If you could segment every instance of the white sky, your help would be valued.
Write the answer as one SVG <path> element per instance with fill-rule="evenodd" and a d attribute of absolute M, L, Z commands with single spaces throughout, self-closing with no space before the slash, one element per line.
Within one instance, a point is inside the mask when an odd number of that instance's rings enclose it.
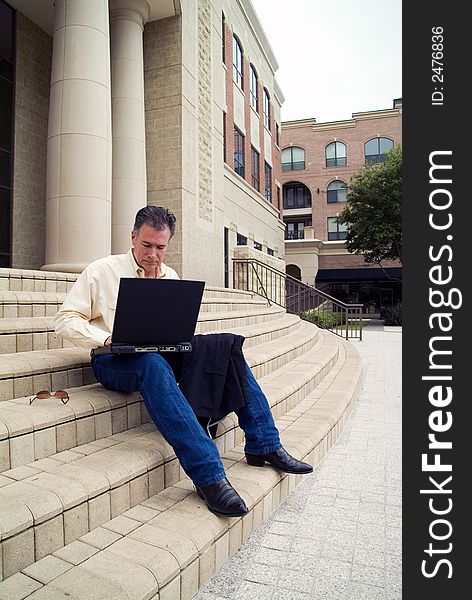
<path fill-rule="evenodd" d="M 352 113 L 393 107 L 393 99 L 402 97 L 401 76 L 401 0 L 251 0 L 262 24 L 279 65 L 276 77 L 285 97 L 282 107 L 282 120 L 293 120 L 315 117 L 318 123 L 351 118 Z"/>

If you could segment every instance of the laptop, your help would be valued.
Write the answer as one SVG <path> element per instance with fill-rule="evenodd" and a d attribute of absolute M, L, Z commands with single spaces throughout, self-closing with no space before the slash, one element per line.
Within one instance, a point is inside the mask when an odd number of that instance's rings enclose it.
<path fill-rule="evenodd" d="M 188 352 L 192 350 L 191 340 L 194 334 L 202 299 L 205 282 L 192 280 L 133 278 L 121 278 L 118 293 L 111 345 L 93 350 L 91 356 L 111 353 L 118 354 L 146 352 Z"/>

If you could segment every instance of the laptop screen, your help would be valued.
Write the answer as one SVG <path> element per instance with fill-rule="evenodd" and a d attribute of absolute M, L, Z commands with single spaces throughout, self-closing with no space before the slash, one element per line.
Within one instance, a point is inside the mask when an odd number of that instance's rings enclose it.
<path fill-rule="evenodd" d="M 189 280 L 134 278 L 121 278 L 118 295 L 112 338 L 114 344 L 134 345 L 138 346 L 164 344 L 175 344 L 189 342 L 194 334 L 202 299 L 205 282 Z"/>

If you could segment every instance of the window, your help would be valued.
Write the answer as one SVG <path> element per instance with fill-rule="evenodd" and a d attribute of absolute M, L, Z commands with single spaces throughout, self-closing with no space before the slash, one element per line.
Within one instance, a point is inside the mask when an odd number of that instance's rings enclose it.
<path fill-rule="evenodd" d="M 261 244 L 258 242 L 254 241 L 254 249 L 261 251 L 262 251 L 262 244 Z"/>
<path fill-rule="evenodd" d="M 14 48 L 14 14 L 12 9 L 0 1 L 0 267 L 9 267 L 11 263 L 11 233 L 12 211 L 12 190 L 13 186 L 12 175 L 12 161 L 13 115 L 14 82 L 13 77 L 15 53 Z"/>
<path fill-rule="evenodd" d="M 264 88 L 263 97 L 263 114 L 264 124 L 266 128 L 270 130 L 270 97 L 268 92 L 266 88 Z"/>
<path fill-rule="evenodd" d="M 234 169 L 236 173 L 242 177 L 244 177 L 244 137 L 239 130 L 235 126 L 234 131 Z"/>
<path fill-rule="evenodd" d="M 259 153 L 251 145 L 251 182 L 253 187 L 258 191 L 260 191 L 260 178 L 259 157 Z"/>
<path fill-rule="evenodd" d="M 293 182 L 283 185 L 283 205 L 284 209 L 306 208 L 311 207 L 312 203 L 311 192 L 304 184 L 297 182 Z"/>
<path fill-rule="evenodd" d="M 279 123 L 275 123 L 276 141 L 276 145 L 280 147 L 280 128 L 278 124 Z"/>
<path fill-rule="evenodd" d="M 224 287 L 227 288 L 229 287 L 229 229 L 226 227 L 224 227 Z"/>
<path fill-rule="evenodd" d="M 277 206 L 277 208 L 279 212 L 281 211 L 280 194 L 280 187 L 278 184 L 276 187 Z"/>
<path fill-rule="evenodd" d="M 247 237 L 237 233 L 237 244 L 238 246 L 243 245 L 247 245 Z"/>
<path fill-rule="evenodd" d="M 346 202 L 347 198 L 347 189 L 346 185 L 343 181 L 337 180 L 330 183 L 327 188 L 327 203 L 333 203 Z"/>
<path fill-rule="evenodd" d="M 273 256 L 274 256 L 274 250 L 269 248 L 267 248 L 267 254 Z"/>
<path fill-rule="evenodd" d="M 286 224 L 285 235 L 285 239 L 288 240 L 304 239 L 304 233 L 305 221 L 299 221 L 297 222 L 290 222 Z"/>
<path fill-rule="evenodd" d="M 327 218 L 328 226 L 328 240 L 345 240 L 347 237 L 347 225 L 339 223 L 337 217 Z"/>
<path fill-rule="evenodd" d="M 239 42 L 235 36 L 233 36 L 233 80 L 241 89 L 243 88 L 242 67 L 242 48 Z"/>
<path fill-rule="evenodd" d="M 265 162 L 265 187 L 264 191 L 265 199 L 269 202 L 271 202 L 272 194 L 272 168 L 267 164 L 269 163 Z"/>
<path fill-rule="evenodd" d="M 337 166 L 342 166 L 346 165 L 346 146 L 344 143 L 335 141 L 331 143 L 327 146 L 325 151 L 326 155 L 326 167 Z"/>
<path fill-rule="evenodd" d="M 386 153 L 394 147 L 394 142 L 390 139 L 382 137 L 377 137 L 365 143 L 365 159 L 366 163 L 372 164 L 386 161 Z"/>
<path fill-rule="evenodd" d="M 293 147 L 286 148 L 282 150 L 282 171 L 299 170 L 305 169 L 305 152 L 301 147 Z"/>
<path fill-rule="evenodd" d="M 223 112 L 223 159 L 225 163 L 227 162 L 226 149 L 227 138 L 226 133 L 226 114 L 227 113 Z"/>
<path fill-rule="evenodd" d="M 226 21 L 224 13 L 222 13 L 222 22 L 221 20 L 222 28 L 222 32 L 221 30 L 222 36 L 222 60 L 224 64 L 226 59 L 225 52 L 225 45 L 226 33 L 226 29 L 225 25 Z"/>
<path fill-rule="evenodd" d="M 251 65 L 250 68 L 250 105 L 257 113 L 258 109 L 258 79 L 257 74 L 253 65 Z"/>

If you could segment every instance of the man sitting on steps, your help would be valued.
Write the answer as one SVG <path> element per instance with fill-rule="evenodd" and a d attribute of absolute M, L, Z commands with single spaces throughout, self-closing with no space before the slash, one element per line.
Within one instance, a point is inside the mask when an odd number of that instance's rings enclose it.
<path fill-rule="evenodd" d="M 150 415 L 160 433 L 172 447 L 180 463 L 211 511 L 221 516 L 241 516 L 248 512 L 244 501 L 228 481 L 215 443 L 204 431 L 178 385 L 173 371 L 164 354 L 144 353 L 123 355 L 109 354 L 93 356 L 91 366 L 97 379 L 105 388 L 126 392 L 139 391 Z M 56 316 L 55 323 L 56 333 L 78 346 L 94 348 L 110 344 L 120 277 L 170 278 L 179 279 L 177 273 L 163 262 L 170 240 L 175 233 L 176 217 L 165 208 L 148 205 L 137 212 L 131 237 L 132 247 L 127 253 L 99 259 L 89 264 L 77 279 Z M 246 363 L 248 403 L 236 411 L 239 423 L 245 434 L 245 453 L 247 462 L 251 465 L 261 467 L 267 462 L 282 472 L 301 474 L 312 472 L 313 468 L 289 455 L 282 445 L 266 398 Z"/>

